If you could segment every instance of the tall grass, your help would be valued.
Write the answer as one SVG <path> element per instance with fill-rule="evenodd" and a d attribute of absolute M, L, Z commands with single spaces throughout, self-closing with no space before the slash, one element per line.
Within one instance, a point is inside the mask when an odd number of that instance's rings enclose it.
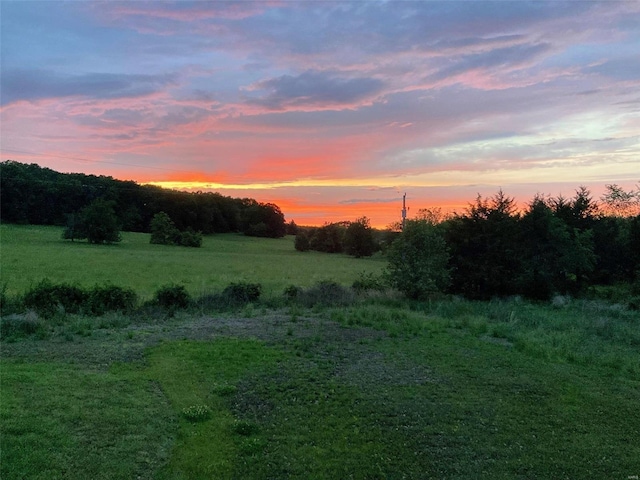
<path fill-rule="evenodd" d="M 331 309 L 329 314 L 332 319 L 348 326 L 365 326 L 387 331 L 393 336 L 406 335 L 431 334 L 445 330 L 462 330 L 476 337 L 510 346 L 534 357 L 552 361 L 602 367 L 631 377 L 640 375 L 640 312 L 633 310 L 622 304 L 613 304 L 598 300 L 566 299 L 560 306 L 557 302 L 534 303 L 513 299 L 479 302 L 450 298 L 431 302 L 401 302 L 373 299 L 361 304 L 354 304 L 347 308 Z"/>

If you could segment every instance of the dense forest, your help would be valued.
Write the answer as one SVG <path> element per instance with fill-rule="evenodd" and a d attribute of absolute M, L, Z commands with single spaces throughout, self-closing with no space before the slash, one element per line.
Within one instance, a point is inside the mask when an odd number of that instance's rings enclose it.
<path fill-rule="evenodd" d="M 270 237 L 283 237 L 287 231 L 284 216 L 276 204 L 260 203 L 253 199 L 246 198 L 240 199 L 207 192 L 190 193 L 164 189 L 158 187 L 138 184 L 132 181 L 121 181 L 111 177 L 59 172 L 33 164 L 25 164 L 14 161 L 0 162 L 0 221 L 8 223 L 51 225 L 66 226 L 72 216 L 97 200 L 104 200 L 113 204 L 121 229 L 126 231 L 149 232 L 152 218 L 159 212 L 165 212 L 180 230 L 192 230 L 207 234 L 233 232 L 242 232 L 248 235 Z"/>

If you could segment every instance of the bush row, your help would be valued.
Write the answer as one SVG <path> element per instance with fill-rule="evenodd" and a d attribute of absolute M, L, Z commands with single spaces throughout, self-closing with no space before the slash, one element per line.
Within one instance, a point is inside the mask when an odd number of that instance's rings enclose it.
<path fill-rule="evenodd" d="M 113 285 L 97 285 L 89 289 L 66 283 L 53 283 L 46 278 L 20 297 L 11 299 L 6 294 L 6 287 L 0 291 L 0 335 L 4 338 L 15 336 L 35 334 L 51 325 L 64 324 L 66 315 L 73 314 L 98 317 L 113 312 L 125 315 L 145 315 L 149 313 L 172 316 L 178 311 L 188 309 L 218 311 L 241 306 L 259 300 L 262 293 L 262 286 L 257 283 L 239 282 L 230 284 L 220 292 L 193 298 L 183 285 L 171 284 L 160 287 L 150 301 L 139 305 L 137 295 L 133 290 Z M 319 305 L 328 306 L 347 305 L 354 301 L 358 293 L 367 290 L 380 290 L 385 288 L 381 278 L 363 275 L 349 288 L 332 281 L 324 281 L 307 288 L 292 286 L 285 289 L 280 302 L 293 303 L 308 307 Z"/>
<path fill-rule="evenodd" d="M 65 283 L 55 284 L 45 278 L 23 296 L 21 303 L 26 309 L 35 311 L 38 315 L 48 318 L 53 316 L 57 313 L 82 313 L 90 315 L 102 315 L 110 311 L 119 311 L 126 312 L 135 308 L 137 301 L 137 295 L 133 290 L 114 285 L 97 285 L 90 289 L 85 289 L 78 286 Z"/>
<path fill-rule="evenodd" d="M 100 317 L 99 328 L 129 325 L 136 318 L 161 318 L 174 315 L 177 311 L 189 309 L 193 311 L 223 311 L 260 300 L 262 288 L 261 284 L 241 282 L 230 284 L 220 292 L 193 298 L 183 285 L 173 284 L 163 286 L 155 292 L 153 299 L 141 305 L 137 305 L 137 296 L 132 290 L 112 285 L 96 286 L 91 289 L 85 289 L 69 284 L 54 284 L 45 279 L 20 298 L 12 299 L 6 295 L 6 287 L 0 288 L 0 336 L 4 339 L 33 335 L 47 335 L 53 325 L 65 325 L 70 321 L 65 314 L 72 313 Z M 322 281 L 306 288 L 291 285 L 284 290 L 280 299 L 272 299 L 263 303 L 266 307 L 299 306 L 309 308 L 317 306 L 330 307 L 354 305 L 358 300 L 380 299 L 384 302 L 405 303 L 390 289 L 387 277 L 362 273 L 350 288 L 331 281 Z M 629 291 L 620 305 L 630 311 L 640 310 L 640 295 L 634 295 L 635 291 Z M 619 298 L 608 298 L 613 290 L 601 290 L 598 297 L 619 303 Z"/>
<path fill-rule="evenodd" d="M 183 285 L 171 284 L 163 286 L 157 290 L 151 300 L 140 305 L 136 294 L 133 290 L 113 285 L 97 285 L 89 289 L 66 283 L 55 284 L 46 278 L 18 298 L 10 298 L 6 293 L 6 285 L 0 289 L 0 337 L 4 339 L 36 334 L 45 334 L 51 326 L 68 323 L 67 314 L 74 314 L 95 317 L 101 317 L 107 314 L 114 314 L 125 319 L 129 316 L 162 315 L 173 316 L 176 311 L 192 307 L 199 308 L 224 309 L 259 300 L 262 289 L 261 285 L 250 283 L 232 283 L 218 295 L 207 295 L 194 300 Z M 101 325 L 110 323 L 101 321 Z"/>
<path fill-rule="evenodd" d="M 23 310 L 32 311 L 44 318 L 50 318 L 62 314 L 81 314 L 91 316 L 99 316 L 109 312 L 117 312 L 130 313 L 138 307 L 138 298 L 134 290 L 114 285 L 97 285 L 89 289 L 66 283 L 55 284 L 46 278 L 29 290 L 22 297 L 12 300 L 6 294 L 6 286 L 0 293 L 0 310 L 5 313 L 14 313 Z M 194 301 L 183 285 L 169 284 L 159 288 L 151 301 L 142 306 L 157 306 L 171 312 L 202 303 L 200 299 Z M 261 284 L 240 282 L 230 284 L 220 294 L 201 297 L 207 299 L 216 298 L 218 306 L 226 306 L 239 305 L 258 300 L 262 292 Z"/>

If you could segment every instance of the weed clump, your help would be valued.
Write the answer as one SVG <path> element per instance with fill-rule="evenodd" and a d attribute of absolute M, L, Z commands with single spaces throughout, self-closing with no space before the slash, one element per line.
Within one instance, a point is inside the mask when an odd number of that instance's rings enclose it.
<path fill-rule="evenodd" d="M 44 279 L 24 295 L 23 300 L 23 304 L 27 309 L 31 309 L 40 315 L 46 318 L 52 317 L 61 310 L 67 313 L 79 313 L 85 305 L 89 297 L 89 293 L 77 286 L 66 284 L 53 284 L 48 279 Z"/>
<path fill-rule="evenodd" d="M 294 285 L 290 285 L 284 289 L 283 293 L 286 298 L 290 300 L 294 300 L 295 299 L 301 294 L 303 290 L 299 287 Z"/>
<path fill-rule="evenodd" d="M 26 336 L 43 333 L 46 330 L 44 324 L 41 318 L 33 311 L 22 314 L 16 314 L 0 317 L 0 336 L 4 339 L 13 339 Z"/>
<path fill-rule="evenodd" d="M 91 290 L 87 301 L 88 311 L 95 315 L 103 315 L 108 312 L 113 312 L 117 311 L 126 312 L 134 309 L 137 302 L 137 295 L 133 290 L 113 285 L 105 285 L 101 286 L 97 285 Z"/>
<path fill-rule="evenodd" d="M 354 291 L 358 292 L 371 291 L 369 290 L 378 291 L 383 291 L 388 288 L 388 284 L 383 276 L 370 273 L 361 272 L 358 278 L 353 282 L 352 287 Z"/>
<path fill-rule="evenodd" d="M 208 406 L 204 405 L 193 405 L 182 410 L 182 412 L 184 417 L 188 420 L 192 422 L 199 422 L 207 420 L 211 415 L 211 410 Z"/>
<path fill-rule="evenodd" d="M 258 300 L 262 291 L 262 286 L 257 283 L 252 283 L 241 282 L 237 283 L 232 283 L 223 290 L 223 295 L 230 303 L 239 304 L 243 304 Z"/>
<path fill-rule="evenodd" d="M 316 305 L 329 306 L 347 305 L 353 303 L 355 298 L 353 291 L 349 288 L 344 287 L 334 281 L 327 280 L 319 282 L 310 288 L 302 290 L 296 297 L 299 302 L 307 307 L 311 307 Z"/>
<path fill-rule="evenodd" d="M 242 436 L 250 436 L 258 431 L 258 427 L 255 423 L 247 421 L 241 420 L 236 420 L 233 425 L 233 430 L 238 434 Z"/>
<path fill-rule="evenodd" d="M 190 304 L 191 298 L 184 285 L 170 284 L 162 287 L 155 292 L 155 300 L 157 304 L 166 309 L 172 311 L 185 308 Z"/>
<path fill-rule="evenodd" d="M 262 292 L 262 284 L 254 283 L 239 282 L 229 284 L 222 292 L 212 293 L 200 296 L 195 302 L 198 308 L 205 310 L 213 310 L 222 311 L 235 308 L 253 302 L 258 301 Z"/>

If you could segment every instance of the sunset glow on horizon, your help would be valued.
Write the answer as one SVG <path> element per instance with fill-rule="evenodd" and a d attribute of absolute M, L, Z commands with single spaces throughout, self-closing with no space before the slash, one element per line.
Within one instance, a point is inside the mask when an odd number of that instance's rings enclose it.
<path fill-rule="evenodd" d="M 439 207 L 448 212 L 462 210 L 479 195 L 492 196 L 500 189 L 523 205 L 538 193 L 571 197 L 581 184 L 589 188 L 597 200 L 609 183 L 632 189 L 640 180 L 640 2 L 590 2 L 412 2 L 390 1 L 352 2 L 133 2 L 1 1 L 0 159 L 34 163 L 63 172 L 82 172 L 188 191 L 211 191 L 278 204 L 287 218 L 303 226 L 368 217 L 377 228 L 399 220 L 405 192 L 411 215 L 422 208 Z"/>

